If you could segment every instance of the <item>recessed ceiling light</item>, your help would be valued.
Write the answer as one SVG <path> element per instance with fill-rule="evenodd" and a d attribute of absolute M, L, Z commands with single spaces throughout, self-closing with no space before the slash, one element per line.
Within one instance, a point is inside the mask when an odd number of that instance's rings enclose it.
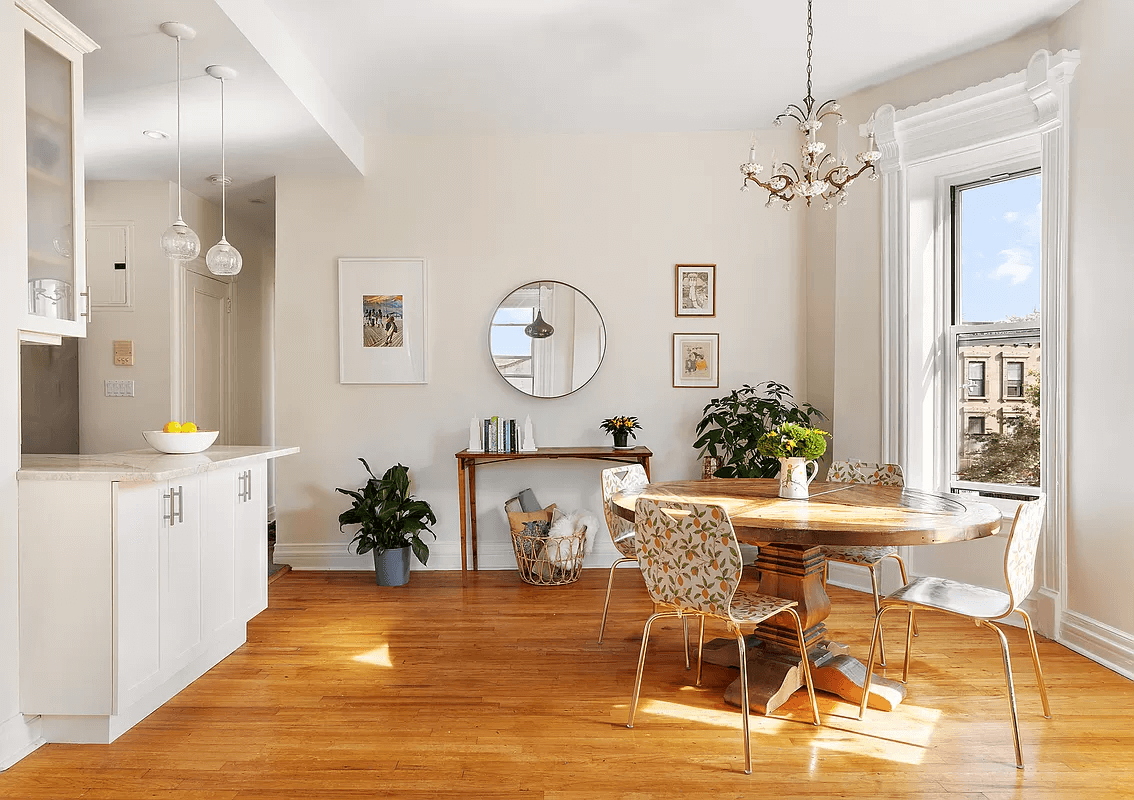
<path fill-rule="evenodd" d="M 220 185 L 229 186 L 232 182 L 231 176 L 218 174 L 211 175 L 206 179 L 215 185 Z"/>
<path fill-rule="evenodd" d="M 159 140 L 169 139 L 170 135 L 163 131 L 152 129 L 146 129 L 141 133 L 145 136 L 152 139 Z"/>
<path fill-rule="evenodd" d="M 267 201 L 261 198 L 253 198 L 248 201 L 248 203 L 262 205 L 267 203 Z"/>

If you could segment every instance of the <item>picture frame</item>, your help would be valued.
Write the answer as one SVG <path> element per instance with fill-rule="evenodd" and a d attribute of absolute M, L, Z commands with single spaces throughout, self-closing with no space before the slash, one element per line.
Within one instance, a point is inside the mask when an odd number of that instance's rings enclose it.
<path fill-rule="evenodd" d="M 715 276 L 716 264 L 676 264 L 675 269 L 675 317 L 715 317 Z"/>
<path fill-rule="evenodd" d="M 339 258 L 338 262 L 340 378 L 341 384 L 427 384 L 427 262 L 421 258 Z"/>
<path fill-rule="evenodd" d="M 674 333 L 672 349 L 673 365 L 673 388 L 719 388 L 719 333 Z"/>

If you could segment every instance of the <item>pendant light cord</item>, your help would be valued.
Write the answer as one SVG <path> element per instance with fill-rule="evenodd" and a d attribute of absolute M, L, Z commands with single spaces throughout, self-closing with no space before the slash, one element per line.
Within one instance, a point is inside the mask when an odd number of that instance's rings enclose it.
<path fill-rule="evenodd" d="M 226 191 L 228 179 L 225 162 L 225 135 L 224 112 L 225 108 L 224 97 L 224 92 L 225 78 L 220 78 L 221 102 L 221 107 L 220 120 L 221 126 L 220 133 L 220 137 L 222 161 L 221 183 L 222 189 L 222 233 L 221 240 L 226 242 Z"/>
<path fill-rule="evenodd" d="M 182 194 L 181 183 L 182 179 L 181 166 L 181 149 L 180 145 L 181 135 L 181 62 L 180 53 L 181 37 L 177 35 L 176 40 L 177 80 L 177 116 L 176 120 L 177 132 L 177 168 L 178 190 L 178 222 L 182 222 Z"/>

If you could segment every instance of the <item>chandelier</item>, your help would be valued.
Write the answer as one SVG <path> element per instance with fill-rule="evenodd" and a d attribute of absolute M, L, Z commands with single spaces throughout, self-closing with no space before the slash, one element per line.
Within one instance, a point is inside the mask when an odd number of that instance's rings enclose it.
<path fill-rule="evenodd" d="M 875 162 L 882 157 L 876 146 L 871 118 L 866 149 L 856 156 L 860 166 L 855 172 L 846 162 L 845 152 L 838 159 L 831 153 L 826 153 L 827 145 L 816 137 L 825 120 L 833 121 L 839 127 L 847 122 L 839 111 L 840 105 L 833 99 L 817 105 L 812 95 L 812 41 L 813 37 L 812 0 L 807 1 L 807 93 L 801 105 L 791 104 L 773 122 L 779 128 L 787 119 L 794 120 L 804 137 L 801 152 L 802 157 L 800 166 L 785 162 L 777 163 L 773 151 L 770 177 L 765 182 L 758 177 L 764 168 L 756 159 L 755 139 L 747 161 L 739 166 L 744 179 L 742 190 L 747 192 L 749 180 L 769 192 L 766 207 L 772 207 L 775 201 L 781 201 L 785 210 L 790 210 L 792 201 L 800 196 L 809 208 L 814 198 L 822 198 L 824 209 L 831 209 L 833 200 L 844 206 L 847 201 L 846 190 L 856 178 L 869 171 L 870 180 L 877 180 Z"/>

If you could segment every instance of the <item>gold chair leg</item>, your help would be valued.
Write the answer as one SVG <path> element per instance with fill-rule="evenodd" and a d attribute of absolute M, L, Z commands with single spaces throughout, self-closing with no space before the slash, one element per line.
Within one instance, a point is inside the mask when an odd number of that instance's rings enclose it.
<path fill-rule="evenodd" d="M 807 648 L 804 634 L 800 617 L 794 608 L 787 608 L 786 612 L 791 614 L 795 623 L 802 660 L 802 667 L 806 687 L 808 692 L 813 714 L 813 724 L 817 726 L 821 724 L 809 663 Z"/>
<path fill-rule="evenodd" d="M 644 625 L 640 655 L 634 687 L 630 706 L 627 727 L 633 728 L 634 718 L 639 697 L 647 649 L 648 639 L 652 624 L 659 618 L 677 616 L 679 612 L 659 612 L 650 616 Z"/>
<path fill-rule="evenodd" d="M 863 719 L 868 702 L 877 643 L 880 635 L 882 615 L 887 611 L 898 606 L 885 606 L 877 612 L 868 657 L 866 664 L 866 672 L 860 704 L 858 719 Z"/>
<path fill-rule="evenodd" d="M 744 742 L 745 775 L 752 772 L 749 726 L 749 697 L 746 652 L 746 643 L 743 632 L 737 627 L 736 632 L 739 651 L 740 684 L 741 688 L 742 723 Z"/>
<path fill-rule="evenodd" d="M 900 555 L 895 554 L 886 557 L 894 558 L 897 561 L 903 585 L 908 585 L 909 582 L 906 567 L 904 561 Z M 915 620 L 913 623 L 913 636 L 919 636 L 919 631 Z M 911 606 L 911 616 L 913 612 L 913 610 Z"/>
<path fill-rule="evenodd" d="M 685 669 L 690 670 L 691 666 L 689 642 L 688 619 L 687 615 L 682 614 L 681 617 L 683 628 L 684 647 L 685 659 Z"/>
<path fill-rule="evenodd" d="M 705 615 L 700 615 L 700 624 L 698 648 L 697 674 L 696 677 L 696 686 L 700 686 L 702 681 L 702 664 L 705 626 Z"/>
<path fill-rule="evenodd" d="M 610 569 L 606 594 L 598 639 L 598 643 L 602 644 L 607 617 L 615 570 L 621 564 L 631 562 L 636 562 L 636 559 L 626 558 L 620 558 L 613 563 Z"/>
<path fill-rule="evenodd" d="M 1048 695 L 1040 664 L 1037 646 L 1033 629 L 1029 615 L 1023 609 L 1017 608 L 1017 612 L 1023 617 L 1029 640 L 1032 658 L 1041 697 L 1045 718 L 1051 719 L 1051 716 Z"/>
<path fill-rule="evenodd" d="M 881 611 L 879 585 L 877 571 L 877 564 L 868 565 L 871 580 L 874 605 L 876 615 Z M 880 627 L 878 631 L 880 655 L 880 666 L 887 667 L 886 661 L 883 630 Z"/>
<path fill-rule="evenodd" d="M 1007 639 L 999 627 L 985 620 L 979 620 L 977 624 L 984 625 L 996 633 L 999 639 L 1002 651 L 1009 702 L 1012 718 L 1014 742 L 1016 757 L 1016 765 L 1018 769 L 1023 769 L 1022 749 L 1018 723 L 1017 707 Z"/>
<path fill-rule="evenodd" d="M 907 626 L 905 656 L 903 666 L 902 684 L 907 683 L 912 647 L 912 639 L 916 632 L 915 612 L 913 606 L 909 606 L 909 610 Z"/>

